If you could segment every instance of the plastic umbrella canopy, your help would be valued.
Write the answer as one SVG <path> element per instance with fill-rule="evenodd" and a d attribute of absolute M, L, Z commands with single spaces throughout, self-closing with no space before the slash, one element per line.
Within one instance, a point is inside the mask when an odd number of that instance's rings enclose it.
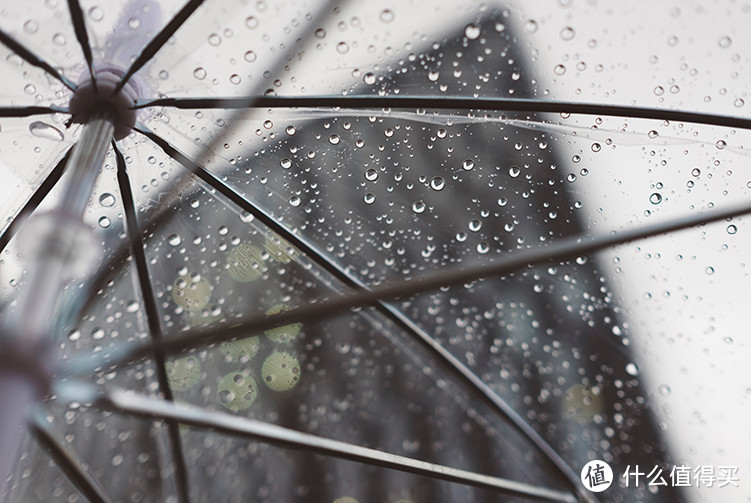
<path fill-rule="evenodd" d="M 51 355 L 44 395 L 25 409 L 27 427 L 6 429 L 20 446 L 0 452 L 10 470 L 3 497 L 8 501 L 648 501 L 748 501 L 749 430 L 742 419 L 751 406 L 743 305 L 749 281 L 743 247 L 749 178 L 745 172 L 746 96 L 749 6 L 739 3 L 453 2 L 449 3 L 148 1 L 114 2 L 33 0 L 2 6 L 2 216 L 3 340 L 18 326 L 50 319 L 42 353 Z M 82 196 L 84 228 L 61 223 L 59 207 L 77 181 L 68 162 L 91 120 L 76 103 L 89 89 L 109 107 L 125 92 L 129 105 L 117 109 L 115 138 L 90 194 Z M 28 291 L 41 249 L 56 229 L 72 237 L 76 270 L 67 283 Z M 28 320 L 19 315 L 51 295 L 55 309 Z M 25 376 L 29 368 L 3 356 L 0 376 Z"/>

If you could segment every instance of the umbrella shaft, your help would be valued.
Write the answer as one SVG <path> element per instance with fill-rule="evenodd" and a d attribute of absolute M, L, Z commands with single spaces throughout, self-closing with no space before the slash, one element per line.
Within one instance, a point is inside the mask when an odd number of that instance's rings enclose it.
<path fill-rule="evenodd" d="M 23 285 L 18 307 L 0 328 L 0 340 L 5 346 L 0 351 L 21 355 L 29 360 L 27 366 L 14 365 L 12 361 L 0 361 L 0 497 L 4 491 L 7 478 L 12 472 L 18 448 L 23 437 L 20 433 L 25 425 L 25 415 L 40 397 L 39 379 L 45 379 L 45 370 L 50 368 L 50 359 L 55 342 L 49 335 L 57 304 L 67 279 L 66 269 L 74 262 L 77 251 L 73 241 L 64 237 L 66 228 L 53 225 L 34 238 L 43 245 L 43 252 L 34 254 L 27 266 L 28 278 Z M 113 137 L 115 116 L 112 111 L 96 111 L 87 123 L 68 163 L 71 172 L 61 200 L 55 212 L 60 222 L 70 220 L 81 222 L 103 162 Z"/>
<path fill-rule="evenodd" d="M 70 177 L 58 209 L 72 216 L 81 217 L 89 201 L 92 191 L 113 137 L 115 116 L 113 111 L 104 109 L 93 113 L 89 122 L 85 124 L 80 140 L 76 145 L 68 163 L 71 171 Z"/>
<path fill-rule="evenodd" d="M 8 489 L 6 481 L 13 472 L 16 464 L 19 447 L 26 436 L 24 432 L 26 423 L 25 416 L 27 408 L 37 400 L 38 392 L 34 382 L 28 380 L 25 376 L 8 372 L 0 372 L 0 500 L 4 499 L 3 494 Z"/>

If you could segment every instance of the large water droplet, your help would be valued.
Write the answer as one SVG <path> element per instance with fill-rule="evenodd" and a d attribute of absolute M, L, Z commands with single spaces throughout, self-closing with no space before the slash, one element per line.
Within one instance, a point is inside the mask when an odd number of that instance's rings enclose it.
<path fill-rule="evenodd" d="M 64 140 L 64 134 L 60 130 L 53 126 L 49 124 L 39 121 L 33 121 L 29 126 L 29 131 L 35 136 L 51 140 L 60 141 Z"/>
<path fill-rule="evenodd" d="M 435 177 L 430 181 L 430 186 L 433 190 L 437 191 L 441 191 L 445 186 L 445 180 L 441 177 Z"/>

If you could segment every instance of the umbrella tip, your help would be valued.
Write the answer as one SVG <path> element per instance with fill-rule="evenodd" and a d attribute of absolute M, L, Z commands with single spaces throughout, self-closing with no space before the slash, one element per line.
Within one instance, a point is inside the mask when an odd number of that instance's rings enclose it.
<path fill-rule="evenodd" d="M 129 134 L 137 119 L 137 110 L 133 109 L 139 95 L 137 86 L 131 78 L 118 92 L 113 93 L 120 79 L 125 72 L 116 68 L 106 68 L 95 71 L 94 80 L 89 76 L 79 84 L 69 103 L 69 108 L 72 123 L 86 123 L 90 118 L 94 110 L 107 107 L 114 110 L 118 117 L 115 125 L 114 138 L 119 141 Z"/>

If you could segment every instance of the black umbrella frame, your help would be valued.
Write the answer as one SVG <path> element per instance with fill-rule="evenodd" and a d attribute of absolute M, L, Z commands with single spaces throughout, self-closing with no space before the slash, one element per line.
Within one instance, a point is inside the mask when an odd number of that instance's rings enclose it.
<path fill-rule="evenodd" d="M 8 35 L 0 32 L 0 40 L 28 63 L 44 70 L 75 92 L 70 107 L 5 107 L 0 112 L 2 117 L 65 113 L 84 125 L 77 145 L 55 168 L 0 238 L 5 247 L 26 218 L 42 201 L 71 166 L 66 188 L 56 211 L 27 221 L 44 231 L 27 245 L 31 263 L 18 305 L 4 324 L 2 375 L 3 411 L 2 452 L 14 452 L 18 437 L 14 430 L 27 407 L 52 393 L 60 403 L 73 402 L 97 410 L 158 420 L 174 473 L 174 491 L 179 501 L 209 498 L 194 488 L 184 445 L 208 442 L 198 430 L 206 429 L 302 452 L 293 464 L 321 465 L 318 454 L 513 496 L 520 500 L 595 501 L 595 496 L 585 491 L 567 462 L 527 420 L 521 417 L 465 360 L 446 348 L 475 341 L 456 342 L 428 332 L 420 319 L 432 304 L 451 305 L 452 288 L 472 287 L 471 304 L 488 313 L 499 299 L 493 279 L 509 277 L 503 303 L 519 302 L 526 279 L 517 275 L 533 266 L 553 264 L 582 275 L 582 282 L 598 283 L 596 272 L 573 265 L 589 254 L 609 247 L 726 219 L 751 212 L 751 205 L 715 210 L 610 235 L 582 236 L 573 216 L 563 224 L 547 222 L 552 242 L 517 249 L 516 243 L 502 244 L 507 254 L 467 266 L 460 259 L 455 266 L 403 274 L 407 279 L 368 282 L 327 256 L 324 233 L 294 231 L 301 224 L 271 214 L 236 181 L 213 172 L 160 134 L 137 122 L 134 110 L 161 107 L 191 110 L 238 109 L 227 121 L 229 131 L 247 109 L 309 108 L 366 110 L 399 127 L 399 119 L 388 118 L 395 109 L 424 114 L 426 110 L 500 112 L 503 120 L 526 119 L 542 113 L 577 114 L 664 120 L 750 129 L 751 121 L 742 118 L 679 111 L 537 100 L 530 98 L 419 97 L 394 94 L 290 97 L 262 95 L 233 99 L 185 98 L 140 99 L 129 82 L 203 2 L 191 0 L 144 49 L 128 69 L 95 71 L 80 5 L 69 0 L 70 13 L 91 75 L 86 83 L 75 85 Z M 457 464 L 468 463 L 468 469 L 449 468 L 456 463 L 426 463 L 427 451 L 414 457 L 386 453 L 380 440 L 376 449 L 302 432 L 310 425 L 297 422 L 298 409 L 276 414 L 279 424 L 201 408 L 199 396 L 190 396 L 195 364 L 218 368 L 266 350 L 263 378 L 283 376 L 276 364 L 306 372 L 305 362 L 248 335 L 265 332 L 270 341 L 284 345 L 303 324 L 307 340 L 316 340 L 315 334 L 352 330 L 352 318 L 377 312 L 377 319 L 359 323 L 381 324 L 398 351 L 384 359 L 439 363 L 438 389 L 454 389 L 469 396 L 480 417 L 496 414 L 509 452 L 530 456 L 520 464 L 504 464 L 483 433 L 467 433 L 466 439 L 486 460 L 475 467 L 457 451 Z M 233 221 L 255 229 L 228 265 L 235 282 L 249 283 L 266 273 L 270 262 L 295 271 L 295 279 L 280 292 L 235 293 L 243 300 L 216 319 L 189 320 L 195 327 L 167 333 L 161 321 L 166 317 L 160 292 L 171 290 L 187 321 L 197 299 L 188 294 L 208 287 L 205 279 L 188 270 L 171 285 L 153 270 L 159 248 L 148 242 L 168 242 L 178 226 L 175 214 L 191 216 L 191 208 L 219 206 L 219 197 L 242 215 Z M 147 342 L 114 344 L 91 354 L 55 356 L 53 334 L 91 307 L 113 276 L 121 273 L 128 263 L 134 269 L 149 336 Z M 86 269 L 91 241 L 81 219 L 107 155 L 114 155 L 127 244 L 109 252 L 108 260 L 62 312 L 62 319 L 50 324 L 70 269 Z M 115 140 L 122 140 L 133 130 L 145 144 L 191 174 L 172 183 L 171 197 L 147 215 L 137 200 L 126 157 Z M 93 501 L 109 501 L 109 489 L 61 441 L 44 415 L 36 414 L 29 424 L 40 442 L 83 495 Z M 106 374 L 145 358 L 149 363 L 139 363 L 158 382 L 158 397 L 90 384 L 79 376 Z M 656 435 L 648 413 L 644 412 L 634 437 L 652 443 Z M 209 189 L 186 204 L 178 198 L 194 178 Z M 391 404 L 419 403 L 423 388 L 394 387 L 404 400 Z M 608 343 L 597 343 L 593 331 L 591 352 L 629 361 Z M 341 188 L 324 180 L 313 168 L 304 183 L 316 183 L 332 194 Z M 248 373 L 234 372 L 232 382 L 218 383 L 230 391 L 252 379 Z M 309 474 L 292 473 L 291 480 L 326 478 L 326 468 Z M 246 407 L 234 394 L 223 403 L 232 413 Z M 328 8 L 309 23 L 311 34 L 334 9 Z M 528 476 L 528 464 L 539 467 L 532 479 L 543 483 L 515 482 Z M 309 483 L 302 497 L 326 498 Z M 659 502 L 677 497 L 666 489 L 660 496 L 642 495 Z M 259 314 L 242 311 L 241 305 L 265 306 Z M 4 456 L 2 477 L 11 472 L 11 456 Z M 382 375 L 361 389 L 389 384 Z M 553 312 L 544 325 L 563 326 Z M 374 472 L 355 471 L 359 484 Z M 282 467 L 291 460 L 283 457 L 267 464 Z M 117 489 L 116 494 L 128 494 L 127 479 Z M 562 195 L 540 191 L 541 201 Z M 417 259 L 407 254 L 402 257 L 406 268 Z M 325 129 L 321 120 L 309 126 L 311 131 Z M 566 412 L 542 407 L 540 415 Z M 669 459 L 668 453 L 651 452 L 652 458 Z M 167 269 L 181 269 L 178 256 L 170 264 Z M 477 500 L 493 499 L 492 493 L 480 492 Z M 281 163 L 300 164 L 304 161 L 283 157 Z M 282 304 L 266 302 L 279 296 L 289 300 Z M 554 173 L 545 182 L 554 187 L 558 174 Z M 530 234 L 539 233 L 540 223 L 529 227 Z M 348 162 L 367 164 L 355 154 Z M 491 26 L 497 21 L 491 17 L 480 26 Z M 529 133 L 521 133 L 518 142 L 529 140 Z M 438 485 L 431 499 L 440 501 Z M 331 140 L 335 153 L 341 139 Z M 493 141 L 490 132 L 477 135 Z M 372 399 L 382 408 L 389 402 Z M 395 77 L 392 86 L 405 85 Z M 589 338 L 583 327 L 578 336 Z M 242 183 L 252 185 L 255 175 Z"/>

